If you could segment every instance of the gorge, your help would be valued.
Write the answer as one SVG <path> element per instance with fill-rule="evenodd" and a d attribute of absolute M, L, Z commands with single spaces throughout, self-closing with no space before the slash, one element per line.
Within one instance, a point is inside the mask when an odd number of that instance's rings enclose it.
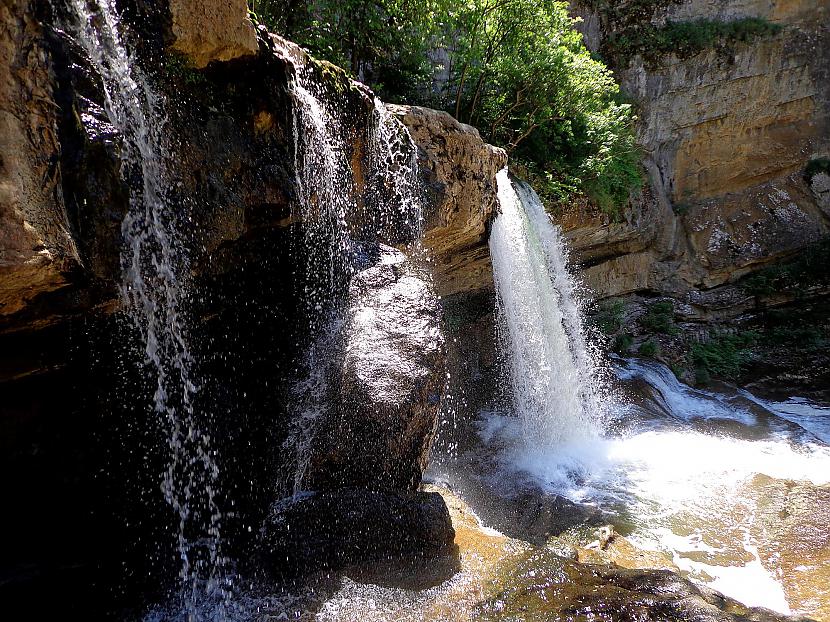
<path fill-rule="evenodd" d="M 621 205 L 609 210 L 587 190 L 553 202 L 550 185 L 513 141 L 490 146 L 476 128 L 441 110 L 381 100 L 378 65 L 354 57 L 347 70 L 321 59 L 264 25 L 268 3 L 208 0 L 8 0 L 0 10 L 0 115 L 0 438 L 3 494 L 0 610 L 7 619 L 230 620 L 830 620 L 830 401 L 827 300 L 828 60 L 824 2 L 573 2 L 569 6 L 581 42 L 612 65 L 625 95 L 637 99 L 635 137 L 646 175 Z M 635 45 L 646 34 L 702 19 L 738 20 L 748 17 L 771 20 L 763 36 L 665 52 Z"/>

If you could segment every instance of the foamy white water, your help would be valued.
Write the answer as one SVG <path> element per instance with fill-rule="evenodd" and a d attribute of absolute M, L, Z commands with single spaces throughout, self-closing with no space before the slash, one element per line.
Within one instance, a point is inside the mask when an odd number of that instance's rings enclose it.
<path fill-rule="evenodd" d="M 505 168 L 497 176 L 500 211 L 493 225 L 490 241 L 501 343 L 505 355 L 513 405 L 523 427 L 523 436 L 530 452 L 596 437 L 604 415 L 606 392 L 601 381 L 601 371 L 586 341 L 575 283 L 567 268 L 563 241 L 559 229 L 552 224 L 535 192 L 527 185 L 514 186 Z"/>
<path fill-rule="evenodd" d="M 640 546 L 666 552 L 685 574 L 749 605 L 790 613 L 784 587 L 760 552 L 756 522 L 761 493 L 753 482 L 758 475 L 819 486 L 830 484 L 830 449 L 824 441 L 830 436 L 830 409 L 795 398 L 777 404 L 764 401 L 743 390 L 701 391 L 682 384 L 666 366 L 634 360 L 619 364 L 616 373 L 623 382 L 640 384 L 642 403 L 612 400 L 602 381 L 602 371 L 586 337 L 577 287 L 567 268 L 567 255 L 560 232 L 551 223 L 537 196 L 527 185 L 511 183 L 505 170 L 498 176 L 501 211 L 493 226 L 490 243 L 496 289 L 499 337 L 507 368 L 512 411 L 481 413 L 479 432 L 484 443 L 498 453 L 501 471 L 492 477 L 514 483 L 496 489 L 515 487 L 530 477 L 546 490 L 623 515 L 635 528 L 630 537 Z M 615 434 L 603 430 L 603 422 L 612 423 Z"/>
<path fill-rule="evenodd" d="M 622 512 L 635 527 L 630 539 L 643 548 L 664 551 L 685 574 L 751 606 L 762 606 L 784 613 L 792 612 L 778 575 L 764 565 L 754 527 L 760 500 L 753 480 L 757 475 L 820 486 L 830 485 L 830 446 L 785 421 L 764 421 L 776 417 L 773 409 L 760 420 L 745 405 L 755 403 L 742 391 L 734 395 L 698 390 L 679 383 L 664 365 L 631 360 L 620 367 L 617 374 L 625 380 L 644 379 L 661 411 L 653 411 L 630 405 L 619 405 L 613 417 L 628 424 L 628 432 L 620 436 L 606 434 L 595 438 L 577 438 L 530 452 L 522 450 L 523 425 L 512 415 L 489 412 L 482 419 L 481 436 L 486 443 L 504 447 L 503 468 L 522 477 L 531 476 L 544 488 L 578 502 L 594 504 L 611 512 Z M 734 424 L 727 435 L 717 431 L 699 431 L 697 423 L 706 428 L 713 420 Z"/>

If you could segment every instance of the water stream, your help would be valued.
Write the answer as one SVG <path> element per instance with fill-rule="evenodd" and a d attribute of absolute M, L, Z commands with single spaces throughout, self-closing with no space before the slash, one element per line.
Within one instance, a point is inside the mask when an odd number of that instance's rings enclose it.
<path fill-rule="evenodd" d="M 390 244 L 410 244 L 413 256 L 419 252 L 422 227 L 422 193 L 417 165 L 417 150 L 406 127 L 388 112 L 383 103 L 375 96 L 366 138 L 366 169 L 361 188 L 349 157 L 351 148 L 343 121 L 348 115 L 341 98 L 327 97 L 324 84 L 317 80 L 312 66 L 284 50 L 284 56 L 296 69 L 290 85 L 293 100 L 294 166 L 298 196 L 293 212 L 302 230 L 298 251 L 299 260 L 304 263 L 304 288 L 299 295 L 305 306 L 309 333 L 313 336 L 291 390 L 293 411 L 288 437 L 283 446 L 286 458 L 284 491 L 296 496 L 302 493 L 313 440 L 319 421 L 330 411 L 332 379 L 337 377 L 337 366 L 343 357 L 343 332 L 348 323 L 347 293 L 350 279 L 366 260 L 366 250 L 382 242 Z M 364 89 L 357 82 L 351 88 Z"/>
<path fill-rule="evenodd" d="M 122 176 L 131 186 L 129 210 L 121 225 L 123 239 L 121 292 L 126 313 L 140 337 L 142 354 L 156 381 L 151 404 L 168 444 L 167 466 L 160 481 L 165 500 L 175 513 L 175 538 L 180 567 L 181 592 L 176 596 L 189 618 L 196 619 L 198 610 L 211 602 L 221 610 L 230 592 L 224 566 L 221 532 L 222 515 L 217 503 L 219 471 L 210 431 L 210 413 L 200 412 L 195 403 L 199 389 L 197 367 L 191 352 L 187 319 L 189 265 L 185 242 L 180 232 L 179 219 L 169 198 L 169 189 L 176 180 L 171 164 L 174 157 L 164 97 L 156 91 L 128 47 L 113 0 L 71 0 L 69 6 L 73 20 L 66 29 L 88 56 L 104 87 L 106 115 L 121 137 Z"/>
<path fill-rule="evenodd" d="M 830 584 L 830 561 L 792 567 L 801 543 L 769 511 L 782 487 L 809 495 L 830 482 L 830 410 L 797 398 L 772 404 L 738 389 L 696 390 L 681 384 L 666 367 L 637 360 L 603 362 L 587 329 L 578 281 L 569 272 L 566 245 L 530 186 L 511 181 L 506 170 L 498 174 L 499 215 L 493 224 L 490 245 L 497 298 L 496 320 L 507 400 L 473 414 L 473 440 L 454 458 L 466 467 L 440 475 L 458 491 L 474 487 L 510 501 L 521 493 L 554 494 L 605 512 L 640 547 L 662 552 L 686 575 L 748 603 L 786 612 L 809 610 L 809 598 L 799 596 L 791 573 L 800 572 Z M 166 438 L 168 460 L 158 482 L 172 512 L 180 581 L 172 609 L 152 613 L 149 619 L 256 619 L 262 609 L 279 610 L 290 596 L 238 594 L 232 604 L 229 563 L 223 556 L 216 447 L 211 434 L 212 415 L 199 405 L 200 382 L 187 319 L 190 290 L 187 244 L 169 190 L 175 183 L 173 143 L 163 100 L 132 55 L 113 0 L 69 0 L 73 21 L 66 28 L 86 53 L 104 85 L 106 116 L 122 137 L 122 175 L 132 183 L 129 212 L 123 221 L 122 290 L 125 311 L 140 339 L 140 352 L 153 378 L 152 410 Z M 383 242 L 408 248 L 417 256 L 423 223 L 416 148 L 407 131 L 376 98 L 365 145 L 365 177 L 358 181 L 350 156 L 352 147 L 338 102 L 326 96 L 311 67 L 292 59 L 297 74 L 292 82 L 297 241 L 301 290 L 309 338 L 291 390 L 291 423 L 282 450 L 286 464 L 285 496 L 301 495 L 318 420 L 327 414 L 350 316 L 348 287 L 354 274 L 368 263 L 366 249 Z M 346 580 L 340 596 L 330 599 L 320 611 L 345 619 L 359 617 L 376 596 L 387 610 L 418 599 L 428 611 L 433 592 L 360 586 Z M 467 589 L 458 575 L 439 589 Z M 817 588 L 807 596 L 821 600 L 825 593 Z M 773 548 L 769 533 L 783 533 Z M 345 614 L 332 614 L 342 603 Z"/>
<path fill-rule="evenodd" d="M 817 562 L 792 569 L 810 535 L 805 529 L 797 538 L 769 508 L 794 503 L 787 495 L 821 498 L 821 487 L 830 484 L 830 410 L 797 398 L 770 404 L 745 391 L 723 386 L 706 392 L 683 385 L 666 366 L 635 360 L 614 362 L 615 390 L 609 390 L 586 342 L 576 288 L 564 261 L 562 237 L 529 187 L 511 183 L 504 172 L 499 177 L 501 212 L 493 226 L 491 249 L 498 300 L 497 315 L 512 399 L 506 411 L 497 406 L 479 413 L 476 429 L 480 444 L 460 459 L 474 461 L 483 472 L 455 480 L 461 490 L 473 480 L 488 480 L 491 493 L 508 497 L 530 488 L 604 510 L 637 546 L 664 553 L 684 574 L 752 606 L 764 606 L 783 613 L 810 610 L 809 587 L 796 585 L 802 578 L 826 597 L 830 568 Z"/>
<path fill-rule="evenodd" d="M 537 195 L 528 185 L 511 183 L 507 170 L 498 173 L 498 193 L 501 210 L 493 225 L 490 244 L 497 298 L 497 315 L 502 348 L 507 358 L 507 374 L 515 410 L 522 424 L 529 448 L 541 449 L 567 441 L 595 437 L 602 425 L 608 397 L 597 355 L 588 345 L 575 282 L 567 270 L 564 246 L 560 232 L 552 226 Z"/>

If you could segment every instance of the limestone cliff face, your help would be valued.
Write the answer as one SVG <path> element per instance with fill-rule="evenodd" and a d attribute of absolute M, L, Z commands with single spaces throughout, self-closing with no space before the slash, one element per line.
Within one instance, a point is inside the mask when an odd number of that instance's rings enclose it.
<path fill-rule="evenodd" d="M 476 128 L 460 123 L 447 113 L 414 106 L 387 106 L 408 128 L 420 152 L 420 164 L 426 175 L 427 188 L 424 243 L 433 259 L 439 293 L 445 295 L 492 287 L 492 271 L 487 243 L 489 235 L 488 223 L 497 210 L 496 174 L 508 163 L 505 151 L 483 142 Z"/>
<path fill-rule="evenodd" d="M 701 318 L 720 305 L 706 302 L 719 297 L 712 288 L 728 286 L 756 269 L 789 256 L 830 233 L 830 217 L 823 202 L 819 175 L 809 185 L 803 174 L 808 161 L 830 154 L 830 38 L 827 27 L 828 4 L 802 0 L 741 0 L 685 0 L 661 3 L 646 20 L 656 27 L 669 21 L 718 20 L 761 17 L 784 26 L 780 33 L 748 42 L 725 41 L 685 59 L 669 53 L 656 59 L 637 56 L 616 69 L 624 91 L 636 101 L 639 116 L 638 135 L 652 187 L 616 223 L 583 209 L 561 218 L 580 260 L 586 263 L 585 277 L 600 297 L 639 292 L 666 293 L 692 304 Z M 614 22 L 583 4 L 573 3 L 575 14 L 583 17 L 582 27 L 587 44 L 596 50 L 614 30 Z M 611 257 L 597 258 L 592 249 L 599 238 L 615 249 Z"/>
<path fill-rule="evenodd" d="M 233 0 L 225 2 L 219 2 L 192 0 L 170 0 L 169 7 L 172 22 L 173 48 L 189 57 L 195 67 L 202 68 L 212 61 L 226 61 L 248 55 L 255 55 L 258 48 L 254 26 L 248 16 L 247 0 Z"/>

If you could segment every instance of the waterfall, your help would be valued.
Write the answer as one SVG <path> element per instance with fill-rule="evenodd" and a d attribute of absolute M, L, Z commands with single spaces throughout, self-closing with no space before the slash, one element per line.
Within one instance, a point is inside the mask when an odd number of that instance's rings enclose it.
<path fill-rule="evenodd" d="M 283 446 L 286 467 L 282 478 L 285 491 L 295 495 L 303 491 L 306 472 L 310 461 L 313 440 L 321 418 L 329 412 L 338 362 L 342 360 L 344 332 L 350 312 L 346 305 L 350 279 L 367 259 L 365 250 L 381 241 L 391 244 L 412 244 L 419 251 L 423 217 L 421 189 L 417 160 L 417 149 L 406 127 L 388 112 L 383 102 L 374 96 L 366 137 L 365 178 L 359 188 L 349 155 L 350 149 L 341 120 L 347 117 L 343 97 L 333 97 L 316 77 L 313 66 L 284 46 L 280 53 L 295 69 L 294 79 L 289 84 L 293 101 L 294 165 L 297 199 L 293 207 L 294 217 L 300 224 L 298 259 L 304 263 L 305 284 L 301 295 L 313 340 L 306 350 L 289 397 L 292 410 L 288 436 Z M 351 86 L 369 97 L 364 86 L 353 82 Z"/>
<path fill-rule="evenodd" d="M 419 249 L 423 227 L 423 200 L 417 158 L 417 148 L 407 128 L 389 112 L 383 102 L 374 96 L 374 105 L 368 137 L 368 165 L 372 198 L 376 206 L 377 233 L 388 243 L 413 243 Z"/>
<path fill-rule="evenodd" d="M 75 22 L 67 27 L 103 81 L 106 115 L 122 137 L 122 176 L 126 181 L 141 180 L 137 188 L 131 184 L 129 210 L 122 224 L 123 239 L 121 292 L 126 312 L 142 338 L 145 362 L 155 375 L 154 408 L 168 441 L 168 460 L 161 484 L 165 500 L 175 512 L 177 549 L 180 560 L 181 598 L 189 619 L 199 619 L 196 609 L 211 599 L 218 599 L 220 610 L 227 597 L 220 533 L 221 517 L 216 498 L 219 472 L 205 416 L 196 411 L 195 402 L 199 388 L 185 319 L 188 296 L 188 258 L 168 192 L 174 181 L 169 164 L 172 158 L 164 98 L 155 91 L 126 46 L 113 0 L 71 0 L 68 5 Z"/>
<path fill-rule="evenodd" d="M 497 174 L 498 194 L 501 210 L 492 227 L 490 246 L 497 297 L 497 314 L 501 344 L 506 361 L 506 372 L 514 408 L 522 423 L 524 439 L 532 447 L 544 448 L 559 445 L 568 441 L 595 437 L 599 432 L 605 406 L 604 370 L 597 363 L 598 357 L 587 342 L 576 284 L 567 267 L 566 253 L 561 232 L 551 222 L 535 192 L 525 184 L 511 182 L 506 169 Z"/>

